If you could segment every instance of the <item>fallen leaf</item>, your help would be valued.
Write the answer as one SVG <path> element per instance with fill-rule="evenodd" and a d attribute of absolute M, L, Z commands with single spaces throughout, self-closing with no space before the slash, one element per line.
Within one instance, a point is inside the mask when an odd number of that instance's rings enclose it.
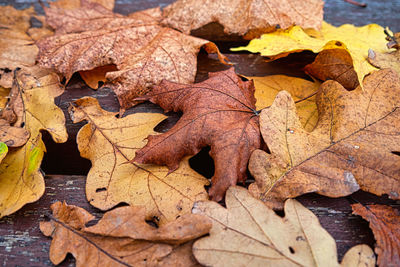
<path fill-rule="evenodd" d="M 274 31 L 279 24 L 279 28 L 287 28 L 293 25 L 299 25 L 305 28 L 313 28 L 320 29 L 323 15 L 323 1 L 318 0 L 298 1 L 282 0 L 284 1 L 272 0 L 264 1 L 260 0 L 250 1 L 229 0 L 215 1 L 205 0 L 201 1 L 195 0 L 179 0 L 163 9 L 163 14 L 165 18 L 162 22 L 187 34 L 194 30 L 212 22 L 217 22 L 223 26 L 225 33 L 230 34 L 247 35 L 249 39 L 265 32 Z"/>
<path fill-rule="evenodd" d="M 187 214 L 169 223 L 156 228 L 149 225 L 144 221 L 146 212 L 143 208 L 130 206 L 117 208 L 105 214 L 95 226 L 85 227 L 88 222 L 94 219 L 92 215 L 82 208 L 64 203 L 57 202 L 52 205 L 53 215 L 49 222 L 40 222 L 40 228 L 43 234 L 53 238 L 50 248 L 50 259 L 54 265 L 60 264 L 69 252 L 75 257 L 78 266 L 103 266 L 107 267 L 118 266 L 196 266 L 197 262 L 193 259 L 191 249 L 191 241 L 207 233 L 211 227 L 211 223 L 207 217 L 199 215 Z"/>
<path fill-rule="evenodd" d="M 130 162 L 136 151 L 145 145 L 147 135 L 154 134 L 153 128 L 165 118 L 163 114 L 151 113 L 136 113 L 120 119 L 115 117 L 115 113 L 104 111 L 99 105 L 95 98 L 83 98 L 74 102 L 70 109 L 71 117 L 75 123 L 87 120 L 88 124 L 79 131 L 77 138 L 78 148 L 82 157 L 90 159 L 92 163 L 92 167 L 88 175 L 86 185 L 86 195 L 89 202 L 94 206 L 103 210 L 109 209 L 120 203 L 145 206 L 147 212 L 146 219 L 158 218 L 161 224 L 173 220 L 177 217 L 190 211 L 194 201 L 208 198 L 204 187 L 209 181 L 190 168 L 187 159 L 183 161 L 179 169 L 170 174 L 166 167 L 151 165 L 143 165 Z"/>
<path fill-rule="evenodd" d="M 270 108 L 262 111 L 260 116 L 261 132 L 271 154 L 258 150 L 253 153 L 250 159 L 249 169 L 257 181 L 249 186 L 250 193 L 264 201 L 270 207 L 281 208 L 285 199 L 293 198 L 306 193 L 313 192 L 330 197 L 339 197 L 348 195 L 360 189 L 377 195 L 388 194 L 390 198 L 399 199 L 400 195 L 400 163 L 397 155 L 392 151 L 400 151 L 400 141 L 398 131 L 400 95 L 400 85 L 398 75 L 393 70 L 383 70 L 372 73 L 364 79 L 364 91 L 360 87 L 350 92 L 343 88 L 338 82 L 328 81 L 321 86 L 317 96 L 317 105 L 319 113 L 319 120 L 315 129 L 310 133 L 304 130 L 298 118 L 293 100 L 287 92 L 280 92 Z"/>
<path fill-rule="evenodd" d="M 8 148 L 6 144 L 2 142 L 0 142 L 0 164 L 1 162 L 4 158 L 8 152 Z"/>
<path fill-rule="evenodd" d="M 81 7 L 81 2 L 93 3 L 97 3 L 110 10 L 114 10 L 115 0 L 57 0 L 57 1 L 49 3 L 50 7 L 54 8 L 69 9 L 76 9 L 80 7 Z"/>
<path fill-rule="evenodd" d="M 106 77 L 109 81 L 108 86 L 112 88 L 116 94 L 123 110 L 137 103 L 133 99 L 147 92 L 150 87 L 158 83 L 163 79 L 184 83 L 193 83 L 196 74 L 197 54 L 202 46 L 211 53 L 219 51 L 215 44 L 205 40 L 185 35 L 179 32 L 159 25 L 158 18 L 159 9 L 152 9 L 154 17 L 145 12 L 130 15 L 129 17 L 116 14 L 98 4 L 82 2 L 82 8 L 71 10 L 45 8 L 47 21 L 56 31 L 55 35 L 38 41 L 39 51 L 38 61 L 41 66 L 54 69 L 66 77 L 68 82 L 74 72 L 89 70 L 102 66 L 114 64 L 119 71 L 107 72 Z M 219 54 L 222 61 L 223 56 Z"/>
<path fill-rule="evenodd" d="M 16 120 L 11 126 L 22 128 L 29 132 L 30 136 L 26 144 L 19 148 L 10 148 L 8 153 L 0 165 L 0 217 L 8 215 L 19 209 L 24 205 L 38 200 L 44 192 L 44 179 L 39 167 L 45 151 L 45 147 L 41 137 L 40 130 L 45 130 L 50 133 L 54 141 L 59 143 L 67 141 L 67 135 L 65 127 L 65 120 L 63 112 L 54 104 L 54 98 L 60 95 L 64 91 L 59 84 L 58 76 L 36 68 L 36 72 L 29 73 L 21 70 L 12 72 L 15 74 L 13 86 L 10 93 L 10 99 L 7 105 L 6 109 L 11 110 L 15 115 Z"/>
<path fill-rule="evenodd" d="M 399 230 L 400 220 L 400 214 L 398 210 L 389 206 L 381 205 L 370 205 L 364 206 L 360 204 L 352 204 L 353 214 L 359 215 L 370 223 L 370 227 L 372 230 L 377 243 L 375 250 L 378 256 L 378 266 L 382 267 L 391 266 L 400 266 L 400 234 Z"/>
<path fill-rule="evenodd" d="M 386 68 L 390 68 L 394 69 L 400 76 L 400 44 L 399 46 L 400 40 L 400 33 L 395 33 L 394 36 L 390 36 L 389 40 L 391 41 L 386 45 L 390 48 L 394 48 L 397 50 L 384 53 L 374 51 L 373 49 L 370 49 L 368 55 L 368 61 L 373 65 L 378 68 L 382 69 Z"/>
<path fill-rule="evenodd" d="M 0 143 L 5 143 L 7 146 L 12 147 L 19 147 L 25 144 L 29 138 L 30 136 L 30 132 L 23 128 L 11 126 L 9 122 L 5 120 L 0 118 Z"/>
<path fill-rule="evenodd" d="M 228 187 L 235 184 L 246 180 L 247 163 L 252 152 L 260 146 L 260 137 L 258 117 L 255 108 L 254 87 L 253 82 L 249 81 L 244 82 L 235 74 L 234 69 L 231 68 L 225 71 L 210 73 L 207 80 L 191 85 L 174 83 L 163 80 L 160 85 L 153 88 L 152 92 L 141 98 L 160 105 L 166 111 L 183 112 L 182 118 L 167 132 L 159 135 L 149 135 L 147 145 L 136 152 L 134 161 L 142 163 L 150 163 L 168 166 L 170 173 L 178 168 L 181 160 L 184 156 L 197 154 L 203 147 L 211 146 L 210 154 L 214 161 L 215 167 L 215 173 L 212 179 L 212 186 L 208 192 L 213 200 L 218 201 L 222 199 Z"/>
<path fill-rule="evenodd" d="M 10 6 L 0 6 L 0 12 L 2 15 L 0 19 L 0 86 L 7 88 L 12 88 L 13 75 L 12 70 L 18 67 L 21 68 L 25 66 L 32 66 L 35 64 L 35 60 L 38 50 L 34 43 L 33 39 L 25 33 L 30 27 L 30 20 L 34 13 L 33 7 L 23 10 L 17 10 Z"/>
<path fill-rule="evenodd" d="M 359 82 L 353 65 L 353 61 L 348 51 L 343 44 L 333 41 L 328 43 L 324 48 L 316 57 L 314 61 L 310 64 L 306 65 L 304 69 L 306 73 L 323 81 L 330 80 L 334 80 L 340 83 L 344 87 L 349 90 L 352 90 L 359 86 Z M 336 45 L 340 44 L 340 46 Z"/>
<path fill-rule="evenodd" d="M 262 35 L 259 39 L 255 39 L 250 42 L 248 46 L 244 47 L 234 48 L 231 50 L 236 51 L 247 50 L 254 53 L 261 53 L 262 56 L 266 56 L 273 60 L 286 56 L 291 53 L 307 50 L 317 53 L 321 52 L 330 41 L 334 41 L 335 45 L 345 47 L 350 55 L 353 62 L 354 69 L 357 74 L 359 84 L 362 84 L 364 77 L 372 71 L 377 69 L 367 61 L 368 53 L 368 49 L 371 48 L 382 53 L 387 52 L 384 30 L 381 26 L 374 24 L 367 25 L 362 27 L 358 27 L 348 24 L 336 27 L 324 22 L 320 33 L 320 37 L 310 37 L 301 27 L 297 26 L 292 27 L 286 30 L 278 30 L 272 33 Z"/>
<path fill-rule="evenodd" d="M 85 71 L 80 71 L 79 73 L 81 77 L 90 88 L 94 89 L 98 89 L 100 87 L 98 82 L 102 82 L 104 84 L 107 80 L 105 75 L 109 72 L 117 71 L 117 69 L 115 65 L 107 65 L 105 66 L 98 67 L 96 68 L 91 70 Z"/>
<path fill-rule="evenodd" d="M 320 82 L 313 82 L 300 78 L 281 75 L 269 75 L 271 76 L 259 77 L 245 77 L 252 80 L 253 80 L 255 88 L 256 108 L 258 110 L 271 106 L 278 92 L 284 90 L 288 91 L 296 102 L 305 99 L 305 100 L 295 104 L 301 122 L 304 128 L 308 131 L 313 130 L 318 120 L 318 114 L 315 102 L 315 96 L 311 96 L 316 93 L 320 85 Z"/>
<path fill-rule="evenodd" d="M 321 225 L 315 215 L 295 200 L 290 199 L 285 202 L 285 217 L 283 218 L 267 207 L 260 201 L 252 197 L 245 188 L 235 187 L 230 187 L 227 192 L 225 200 L 227 209 L 212 201 L 204 201 L 196 202 L 192 213 L 208 216 L 212 221 L 212 227 L 208 236 L 196 241 L 193 246 L 193 254 L 200 263 L 207 266 L 322 266 L 339 266 L 337 256 L 335 241 Z M 359 258 L 368 260 L 368 266 L 375 266 L 375 258 L 371 249 L 366 249 L 367 245 L 360 245 L 364 248 L 357 251 L 364 253 Z M 349 267 L 358 265 L 344 265 Z"/>

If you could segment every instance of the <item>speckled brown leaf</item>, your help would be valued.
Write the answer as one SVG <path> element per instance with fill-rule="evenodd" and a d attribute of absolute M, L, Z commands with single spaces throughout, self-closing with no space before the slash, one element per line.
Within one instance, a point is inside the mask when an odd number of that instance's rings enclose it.
<path fill-rule="evenodd" d="M 217 22 L 224 26 L 224 31 L 228 34 L 246 35 L 250 39 L 255 38 L 263 33 L 275 30 L 277 25 L 285 29 L 293 25 L 298 25 L 304 28 L 311 28 L 320 29 L 323 15 L 323 1 L 317 0 L 310 0 L 304 1 L 294 0 L 255 0 L 251 1 L 231 0 L 222 0 L 218 1 L 208 0 L 179 0 L 162 10 L 165 17 L 164 23 L 183 32 L 188 34 L 192 31 L 212 22 Z"/>
<path fill-rule="evenodd" d="M 400 266 L 400 213 L 398 209 L 383 205 L 372 205 L 364 206 L 360 204 L 352 204 L 353 214 L 359 215 L 369 222 L 377 244 L 376 243 L 375 251 L 378 255 L 378 266 L 383 267 L 389 267 Z"/>
<path fill-rule="evenodd" d="M 276 208 L 281 208 L 285 199 L 295 197 L 305 193 L 314 192 L 331 197 L 337 197 L 349 195 L 359 189 L 379 195 L 388 194 L 390 198 L 400 199 L 400 165 L 399 156 L 392 152 L 400 151 L 399 123 L 400 119 L 400 85 L 398 75 L 393 70 L 383 70 L 372 73 L 364 79 L 364 91 L 360 87 L 350 92 L 334 81 L 327 81 L 321 87 L 317 95 L 317 105 L 319 113 L 319 121 L 316 127 L 311 133 L 304 130 L 297 116 L 294 102 L 287 92 L 279 93 L 273 105 L 268 109 L 262 111 L 260 121 L 262 135 L 272 154 L 259 150 L 253 153 L 250 160 L 249 168 L 256 181 L 249 188 L 253 195 L 265 201 L 267 205 Z"/>
<path fill-rule="evenodd" d="M 142 98 L 158 104 L 166 111 L 183 112 L 183 117 L 167 132 L 160 135 L 150 135 L 145 147 L 137 151 L 134 161 L 142 163 L 151 163 L 168 166 L 171 172 L 178 168 L 181 160 L 185 155 L 193 155 L 199 152 L 202 147 L 211 146 L 210 154 L 214 161 L 215 167 L 215 173 L 212 179 L 212 186 L 209 191 L 210 196 L 217 201 L 222 199 L 228 187 L 235 184 L 246 180 L 247 163 L 251 153 L 260 146 L 260 133 L 257 113 L 255 109 L 254 86 L 252 81 L 243 82 L 235 73 L 234 68 L 228 70 L 209 74 L 209 79 L 192 85 L 181 84 L 164 81 L 153 89 L 151 93 Z"/>
<path fill-rule="evenodd" d="M 135 104 L 134 98 L 147 92 L 150 87 L 158 83 L 163 79 L 184 83 L 193 82 L 196 73 L 197 59 L 197 54 L 203 45 L 208 52 L 218 52 L 217 47 L 208 41 L 186 35 L 174 30 L 160 26 L 158 21 L 160 10 L 152 8 L 153 16 L 147 12 L 140 12 L 125 16 L 113 13 L 102 6 L 94 3 L 83 2 L 80 9 L 69 10 L 50 8 L 45 9 L 47 21 L 56 30 L 56 34 L 38 42 L 39 50 L 38 60 L 41 66 L 54 69 L 63 75 L 69 80 L 74 72 L 89 70 L 102 66 L 115 64 L 119 71 L 107 72 L 106 77 L 110 83 L 108 84 L 117 94 L 121 107 L 125 109 Z"/>
<path fill-rule="evenodd" d="M 81 7 L 81 2 L 89 2 L 96 3 L 100 4 L 110 10 L 114 10 L 115 0 L 57 0 L 57 1 L 49 3 L 51 7 L 55 8 L 70 9 L 75 9 Z"/>
<path fill-rule="evenodd" d="M 345 88 L 349 90 L 355 89 L 359 84 L 358 78 L 353 65 L 353 60 L 349 52 L 346 48 L 344 44 L 338 41 L 332 41 L 327 44 L 322 51 L 318 53 L 318 54 L 314 61 L 310 64 L 305 66 L 305 71 L 309 74 L 323 81 L 330 80 L 334 80 L 338 82 Z"/>
<path fill-rule="evenodd" d="M 395 70 L 400 76 L 400 33 L 396 33 L 392 36 L 386 38 L 389 39 L 389 43 L 387 44 L 388 48 L 392 48 L 396 49 L 395 51 L 391 51 L 386 53 L 381 53 L 370 49 L 368 55 L 368 61 L 374 66 L 381 69 L 387 68 L 391 68 Z"/>
<path fill-rule="evenodd" d="M 30 133 L 29 139 L 24 146 L 17 148 L 10 148 L 8 153 L 0 165 L 0 217 L 11 214 L 27 203 L 33 202 L 39 199 L 44 192 L 45 187 L 43 175 L 39 168 L 45 151 L 45 147 L 41 137 L 41 130 L 49 132 L 55 142 L 65 142 L 67 139 L 64 114 L 54 103 L 54 98 L 60 95 L 63 91 L 57 75 L 37 68 L 29 68 L 30 72 L 25 70 L 13 71 L 14 75 L 14 82 L 10 94 L 9 101 L 5 109 L 2 113 L 6 110 L 15 115 L 12 126 L 22 128 Z"/>
<path fill-rule="evenodd" d="M 83 158 L 91 159 L 92 167 L 89 172 L 86 183 L 86 196 L 89 202 L 96 207 L 105 210 L 109 209 L 121 203 L 127 203 L 133 205 L 146 206 L 146 219 L 152 219 L 156 218 L 163 224 L 174 219 L 182 214 L 189 213 L 193 204 L 197 200 L 203 200 L 208 198 L 207 193 L 204 187 L 209 181 L 189 167 L 188 159 L 184 160 L 179 169 L 170 174 L 165 166 L 146 165 L 129 162 L 134 156 L 136 151 L 146 144 L 145 138 L 150 134 L 155 134 L 153 128 L 165 118 L 163 114 L 153 113 L 135 113 L 120 119 L 115 117 L 115 113 L 104 111 L 99 105 L 97 100 L 93 98 L 83 98 L 74 102 L 70 109 L 70 115 L 75 123 L 85 120 L 89 123 L 80 129 L 77 138 L 78 148 Z"/>
<path fill-rule="evenodd" d="M 190 249 L 193 240 L 207 233 L 212 225 L 206 216 L 187 214 L 165 225 L 155 228 L 145 222 L 145 212 L 143 208 L 130 206 L 117 208 L 105 214 L 96 225 L 89 227 L 84 226 L 95 217 L 82 208 L 64 203 L 57 202 L 52 205 L 53 215 L 50 221 L 40 223 L 40 228 L 43 234 L 53 238 L 50 248 L 50 260 L 56 265 L 62 262 L 69 252 L 75 257 L 77 267 L 83 266 L 88 267 L 102 266 L 106 267 L 125 266 L 198 266 Z"/>
<path fill-rule="evenodd" d="M 34 13 L 33 7 L 23 10 L 17 10 L 10 6 L 0 6 L 0 13 L 2 14 L 0 17 L 0 86 L 7 88 L 12 88 L 13 76 L 12 70 L 18 67 L 20 68 L 34 65 L 38 49 L 34 44 L 34 40 L 26 33 L 30 26 L 30 20 Z"/>
<path fill-rule="evenodd" d="M 336 250 L 336 242 L 321 225 L 315 215 L 295 200 L 290 199 L 285 202 L 285 217 L 283 218 L 267 207 L 259 200 L 252 197 L 245 188 L 238 187 L 230 187 L 227 192 L 225 200 L 227 209 L 212 201 L 204 201 L 196 202 L 192 213 L 208 216 L 212 222 L 212 227 L 209 235 L 196 241 L 193 246 L 193 252 L 197 260 L 203 265 L 218 267 L 233 266 L 264 266 L 269 267 L 276 266 L 339 267 Z M 351 262 L 346 261 L 343 267 L 375 267 L 375 259 L 372 249 L 365 245 L 358 245 L 347 251 L 353 256 L 357 252 L 358 260 Z M 349 257 L 346 252 L 345 259 Z"/>

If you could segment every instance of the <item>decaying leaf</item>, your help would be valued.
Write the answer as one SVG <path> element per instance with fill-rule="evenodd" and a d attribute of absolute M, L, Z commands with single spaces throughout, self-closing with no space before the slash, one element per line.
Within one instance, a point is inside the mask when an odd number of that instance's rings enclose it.
<path fill-rule="evenodd" d="M 15 127 L 11 126 L 9 122 L 4 119 L 0 119 L 0 143 L 5 143 L 7 146 L 12 147 L 19 147 L 25 144 L 30 136 L 30 132 L 25 129 L 20 127 Z"/>
<path fill-rule="evenodd" d="M 156 228 L 149 225 L 145 222 L 146 212 L 144 208 L 130 206 L 117 208 L 105 214 L 95 226 L 85 227 L 88 222 L 94 219 L 92 215 L 82 208 L 64 203 L 57 202 L 52 205 L 53 215 L 50 222 L 40 222 L 40 228 L 43 234 L 53 238 L 50 248 L 50 259 L 53 264 L 60 264 L 69 252 L 75 257 L 77 267 L 84 266 L 102 266 L 106 267 L 125 266 L 196 266 L 197 262 L 193 258 L 190 248 L 193 240 L 207 233 L 211 227 L 211 223 L 207 217 L 193 214 L 187 214 L 169 223 Z"/>
<path fill-rule="evenodd" d="M 250 42 L 248 46 L 231 49 L 235 51 L 247 50 L 254 53 L 261 53 L 262 56 L 266 56 L 273 60 L 286 56 L 291 53 L 309 50 L 315 53 L 321 52 L 327 44 L 331 41 L 337 46 L 344 47 L 350 55 L 353 62 L 354 69 L 357 74 L 359 84 L 362 84 L 364 77 L 372 71 L 377 69 L 367 62 L 368 52 L 370 48 L 381 53 L 387 52 L 384 29 L 378 25 L 372 24 L 361 27 L 357 27 L 353 25 L 346 24 L 339 27 L 335 27 L 325 22 L 324 21 L 319 37 L 310 37 L 301 27 L 297 26 L 292 27 L 286 30 L 278 30 L 272 33 L 262 35 L 259 39 L 255 39 Z"/>
<path fill-rule="evenodd" d="M 393 48 L 397 50 L 393 51 L 392 51 L 384 53 L 377 52 L 372 49 L 369 50 L 368 57 L 368 61 L 373 65 L 378 68 L 382 69 L 387 68 L 391 68 L 395 70 L 400 76 L 400 33 L 395 33 L 394 36 L 390 36 L 390 42 L 386 45 L 390 48 Z"/>
<path fill-rule="evenodd" d="M 378 260 L 377 262 L 380 267 L 399 266 L 400 264 L 400 233 L 399 229 L 400 223 L 400 214 L 398 210 L 389 206 L 381 205 L 372 205 L 364 206 L 360 204 L 352 204 L 353 214 L 359 215 L 369 222 L 377 243 L 375 250 L 378 256 Z"/>
<path fill-rule="evenodd" d="M 268 107 L 272 104 L 278 92 L 284 90 L 289 92 L 295 101 L 304 100 L 296 104 L 297 111 L 301 122 L 304 128 L 308 131 L 313 130 L 318 120 L 318 114 L 315 102 L 315 96 L 311 96 L 316 93 L 320 85 L 320 82 L 313 82 L 300 78 L 281 75 L 269 75 L 271 76 L 259 77 L 245 77 L 252 80 L 253 80 L 255 88 L 256 108 L 258 110 Z"/>
<path fill-rule="evenodd" d="M 47 68 L 52 68 L 63 75 L 69 80 L 74 72 L 89 70 L 102 66 L 115 64 L 119 71 L 108 72 L 105 77 L 111 82 L 107 85 L 114 89 L 123 110 L 137 103 L 133 99 L 147 92 L 150 87 L 158 83 L 163 79 L 184 83 L 193 82 L 196 74 L 197 54 L 201 47 L 205 47 L 208 52 L 219 52 L 215 44 L 205 40 L 186 35 L 174 30 L 160 26 L 158 21 L 160 9 L 151 9 L 155 16 L 145 12 L 139 12 L 128 17 L 114 13 L 98 4 L 86 2 L 82 2 L 82 8 L 71 10 L 52 8 L 45 8 L 47 23 L 57 30 L 55 35 L 38 41 L 39 51 L 38 61 L 40 65 Z M 219 54 L 222 60 L 223 56 Z"/>
<path fill-rule="evenodd" d="M 283 218 L 267 207 L 260 201 L 252 197 L 245 188 L 235 187 L 230 187 L 227 192 L 225 200 L 227 209 L 212 201 L 201 201 L 194 204 L 193 213 L 209 216 L 212 221 L 212 226 L 209 236 L 202 238 L 193 244 L 193 253 L 199 262 L 207 266 L 319 266 L 323 267 L 332 266 L 339 266 L 337 256 L 335 241 L 326 230 L 322 228 L 316 216 L 297 201 L 289 199 L 285 204 L 285 217 Z M 363 254 L 359 255 L 360 264 L 342 265 L 348 267 L 354 266 L 375 266 L 375 258 L 372 250 L 365 244 L 352 249 Z M 361 262 L 367 264 L 361 265 Z"/>
<path fill-rule="evenodd" d="M 8 152 L 8 148 L 6 144 L 2 142 L 0 142 L 0 164 L 1 162 L 7 154 Z"/>
<path fill-rule="evenodd" d="M 323 1 L 317 0 L 300 1 L 278 0 L 270 0 L 266 1 L 260 0 L 251 1 L 229 0 L 216 1 L 208 0 L 179 0 L 163 9 L 163 15 L 165 16 L 164 23 L 185 33 L 190 34 L 190 32 L 212 22 L 217 22 L 224 26 L 224 31 L 228 34 L 248 35 L 249 39 L 266 32 L 270 32 L 275 30 L 277 26 L 285 29 L 293 25 L 299 25 L 304 28 L 311 28 L 320 29 L 323 15 Z"/>
<path fill-rule="evenodd" d="M 324 81 L 329 80 L 334 80 L 340 83 L 344 87 L 349 90 L 352 90 L 359 86 L 359 82 L 353 65 L 353 61 L 348 51 L 341 43 L 337 43 L 336 41 L 332 41 L 327 44 L 321 52 L 317 55 L 315 59 L 312 63 L 305 66 L 305 71 L 310 75 Z"/>
<path fill-rule="evenodd" d="M 260 135 L 258 117 L 255 109 L 254 86 L 252 81 L 243 82 L 235 73 L 234 68 L 209 74 L 209 78 L 202 82 L 191 85 L 175 83 L 164 81 L 158 86 L 154 87 L 151 93 L 141 98 L 160 105 L 166 111 L 183 112 L 183 117 L 167 132 L 160 135 L 150 135 L 145 147 L 137 151 L 134 161 L 142 163 L 150 163 L 167 166 L 172 172 L 180 166 L 180 161 L 184 156 L 197 154 L 205 146 L 211 146 L 210 154 L 214 161 L 215 167 L 215 173 L 212 179 L 212 186 L 209 191 L 210 196 L 217 201 L 222 199 L 228 187 L 237 183 L 245 181 L 248 160 L 252 152 L 260 146 Z"/>
<path fill-rule="evenodd" d="M 364 79 L 364 91 L 360 87 L 350 92 L 334 81 L 327 81 L 321 86 L 317 96 L 317 105 L 319 113 L 319 120 L 315 129 L 310 133 L 304 130 L 298 118 L 293 100 L 287 92 L 280 92 L 270 108 L 262 111 L 260 121 L 262 135 L 272 154 L 257 149 L 250 158 L 249 169 L 257 181 L 248 187 L 252 194 L 266 202 L 269 207 L 281 208 L 285 199 L 295 197 L 305 193 L 314 192 L 331 197 L 346 196 L 360 189 L 377 195 L 388 194 L 390 198 L 400 199 L 400 160 L 392 151 L 400 151 L 400 137 L 398 131 L 400 115 L 400 87 L 398 75 L 393 70 L 382 70 L 373 73 Z"/>
<path fill-rule="evenodd" d="M 8 153 L 0 165 L 0 217 L 13 213 L 27 203 L 33 202 L 39 199 L 44 191 L 44 183 L 43 176 L 39 169 L 45 150 L 45 146 L 41 139 L 41 135 L 40 130 L 45 130 L 50 133 L 54 141 L 59 143 L 67 141 L 67 135 L 65 127 L 65 120 L 63 112 L 54 104 L 54 98 L 60 95 L 63 91 L 59 83 L 58 75 L 50 74 L 45 71 L 36 69 L 36 72 L 29 73 L 21 70 L 13 72 L 15 75 L 13 85 L 10 94 L 10 100 L 5 108 L 15 113 L 15 121 L 11 126 L 22 128 L 29 132 L 30 136 L 26 144 L 19 148 L 10 148 Z"/>
<path fill-rule="evenodd" d="M 49 3 L 51 7 L 55 8 L 70 9 L 76 9 L 80 7 L 81 7 L 81 2 L 88 2 L 97 3 L 105 7 L 110 10 L 114 10 L 115 0 L 57 0 L 57 1 Z"/>
<path fill-rule="evenodd" d="M 178 169 L 171 174 L 166 167 L 153 165 L 143 165 L 130 162 L 134 156 L 136 151 L 146 144 L 145 138 L 150 134 L 156 134 L 152 129 L 166 117 L 162 114 L 148 113 L 136 113 L 120 119 L 115 117 L 115 113 L 108 112 L 102 109 L 95 98 L 83 98 L 74 102 L 70 109 L 70 113 L 75 123 L 85 120 L 89 122 L 79 132 L 77 138 L 78 147 L 82 157 L 90 159 L 93 165 L 87 177 L 86 190 L 86 197 L 92 205 L 103 210 L 109 209 L 122 202 L 134 205 L 146 206 L 146 219 L 158 218 L 162 224 L 175 219 L 178 216 L 189 212 L 195 200 L 208 199 L 208 197 L 204 187 L 209 181 L 190 168 L 186 158 Z"/>
<path fill-rule="evenodd" d="M 38 50 L 34 43 L 33 39 L 25 33 L 30 27 L 30 20 L 34 13 L 33 7 L 23 10 L 17 10 L 10 6 L 0 6 L 0 12 L 3 16 L 0 16 L 0 86 L 7 88 L 12 88 L 13 75 L 12 70 L 18 67 L 21 68 L 25 66 L 32 66 L 35 64 L 35 60 Z"/>

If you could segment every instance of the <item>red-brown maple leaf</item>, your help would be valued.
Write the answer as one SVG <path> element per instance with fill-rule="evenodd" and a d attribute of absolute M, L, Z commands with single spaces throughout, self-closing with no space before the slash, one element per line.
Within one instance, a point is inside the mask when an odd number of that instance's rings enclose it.
<path fill-rule="evenodd" d="M 202 82 L 191 85 L 175 83 L 164 81 L 141 100 L 149 100 L 159 105 L 166 111 L 182 111 L 183 115 L 177 123 L 167 133 L 149 136 L 147 145 L 137 152 L 134 161 L 142 163 L 151 163 L 168 166 L 171 172 L 178 168 L 180 160 L 186 155 L 193 155 L 199 152 L 202 147 L 211 146 L 210 154 L 215 164 L 215 173 L 212 179 L 212 186 L 209 193 L 212 198 L 217 201 L 221 200 L 229 186 L 245 181 L 248 160 L 252 152 L 260 146 L 260 138 L 259 121 L 255 107 L 254 86 L 252 81 L 243 81 L 235 74 L 234 68 L 228 70 L 209 74 L 209 79 Z"/>

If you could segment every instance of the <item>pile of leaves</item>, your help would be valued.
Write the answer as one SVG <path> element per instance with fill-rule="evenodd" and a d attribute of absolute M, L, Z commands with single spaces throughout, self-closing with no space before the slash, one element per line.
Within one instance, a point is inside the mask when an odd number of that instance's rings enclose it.
<path fill-rule="evenodd" d="M 33 9 L 16 10 L 11 7 L 1 7 L 3 15 L 0 20 L 0 217 L 12 214 L 26 204 L 38 200 L 44 193 L 44 181 L 40 166 L 45 150 L 40 131 L 48 131 L 56 142 L 66 142 L 67 136 L 63 112 L 54 104 L 54 98 L 60 95 L 74 73 L 78 73 L 90 88 L 97 89 L 101 81 L 116 93 L 121 107 L 119 114 L 104 110 L 95 98 L 84 97 L 70 104 L 69 114 L 74 123 L 87 121 L 78 133 L 77 142 L 81 156 L 90 160 L 92 165 L 86 181 L 86 196 L 91 205 L 106 212 L 123 202 L 130 205 L 108 211 L 93 227 L 86 224 L 95 218 L 82 208 L 58 202 L 53 204 L 50 221 L 40 223 L 41 232 L 52 237 L 50 260 L 59 265 L 69 252 L 76 258 L 77 266 L 142 266 L 197 266 L 201 264 L 209 266 L 375 266 L 375 254 L 367 245 L 351 247 L 339 265 L 334 240 L 321 226 L 316 216 L 293 198 L 312 191 L 331 198 L 347 196 L 359 190 L 400 200 L 399 124 L 400 120 L 400 36 L 373 24 L 362 27 L 347 25 L 336 27 L 322 21 L 323 2 L 319 0 L 297 1 L 203 1 L 179 0 L 163 10 L 156 8 L 123 16 L 112 12 L 113 1 L 61 0 L 44 7 L 45 17 L 37 15 Z M 197 68 L 197 55 L 201 48 L 217 55 L 222 64 L 230 64 L 214 43 L 188 34 L 211 22 L 221 23 L 226 33 L 254 39 L 246 47 L 232 48 L 260 54 L 270 61 L 307 50 L 317 53 L 315 60 L 303 69 L 313 80 L 278 75 L 261 77 L 240 77 L 233 68 L 210 74 L 207 80 L 193 84 Z M 390 207 L 375 205 L 365 207 L 356 203 L 354 212 L 369 221 L 377 241 L 378 266 L 400 266 L 399 212 Z M 152 130 L 167 117 L 157 113 L 139 113 L 123 116 L 125 110 L 144 101 L 151 101 L 166 111 L 183 112 L 181 118 L 171 129 L 161 134 Z M 188 159 L 209 145 L 216 169 L 209 190 L 204 189 L 211 182 L 190 168 Z M 247 188 L 235 186 L 248 180 L 248 170 L 256 180 Z M 43 23 L 39 29 L 30 26 L 32 16 Z M 284 209 L 285 217 L 278 216 L 272 209 Z M 157 229 L 145 222 L 156 218 Z M 225 202 L 225 208 L 214 201 Z"/>

